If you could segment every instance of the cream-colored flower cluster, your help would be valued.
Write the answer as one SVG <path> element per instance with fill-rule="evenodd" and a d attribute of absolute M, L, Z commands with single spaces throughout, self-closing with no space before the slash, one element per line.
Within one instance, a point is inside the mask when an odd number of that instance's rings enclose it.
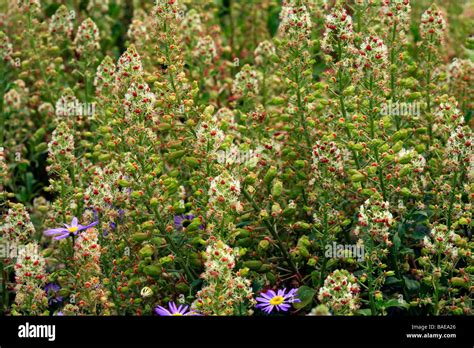
<path fill-rule="evenodd" d="M 74 40 L 74 44 L 76 48 L 76 52 L 81 56 L 83 56 L 86 58 L 96 55 L 96 51 L 101 48 L 99 43 L 100 39 L 99 29 L 93 20 L 88 18 L 82 22 L 79 27 L 76 36 Z"/>
<path fill-rule="evenodd" d="M 219 175 L 215 177 L 211 180 L 209 191 L 209 203 L 212 208 L 217 211 L 225 211 L 225 209 L 230 208 L 235 211 L 242 211 L 242 205 L 239 199 L 241 190 L 240 181 L 234 178 L 228 171 L 224 171 Z"/>
<path fill-rule="evenodd" d="M 240 273 L 234 271 L 235 265 L 235 251 L 230 247 L 221 241 L 212 237 L 206 251 L 205 271 L 201 276 L 205 282 L 205 286 L 196 294 L 196 300 L 191 307 L 197 311 L 206 315 L 223 315 L 248 314 L 250 305 L 254 304 L 253 295 L 250 281 L 240 276 Z M 245 308 L 246 313 L 238 312 Z"/>
<path fill-rule="evenodd" d="M 390 229 L 395 221 L 392 214 L 389 209 L 389 203 L 375 198 L 370 198 L 364 202 L 364 204 L 360 206 L 358 216 L 358 225 L 354 232 L 358 236 L 359 236 L 364 240 L 370 238 L 389 247 L 393 244 L 390 238 Z"/>
<path fill-rule="evenodd" d="M 322 287 L 319 289 L 318 296 L 318 300 L 332 310 L 334 315 L 353 315 L 356 310 L 360 307 L 360 302 L 359 295 L 360 289 L 355 276 L 354 276 L 346 270 L 337 269 L 327 276 Z"/>
<path fill-rule="evenodd" d="M 459 250 L 456 246 L 456 241 L 460 240 L 460 236 L 455 233 L 446 226 L 444 225 L 435 225 L 431 230 L 429 237 L 425 236 L 423 240 L 423 245 L 426 250 L 430 253 L 436 255 L 445 255 L 452 259 L 457 259 Z"/>
<path fill-rule="evenodd" d="M 45 259 L 40 255 L 38 243 L 30 243 L 20 250 L 15 266 L 15 302 L 16 308 L 12 311 L 16 314 L 40 315 L 44 312 L 48 305 L 47 297 L 44 289 L 47 279 Z"/>
<path fill-rule="evenodd" d="M 353 37 L 354 35 L 353 30 L 352 17 L 346 12 L 345 8 L 335 7 L 330 14 L 327 15 L 325 19 L 325 31 L 321 43 L 321 47 L 326 53 L 336 52 L 340 46 L 346 45 L 352 43 Z"/>

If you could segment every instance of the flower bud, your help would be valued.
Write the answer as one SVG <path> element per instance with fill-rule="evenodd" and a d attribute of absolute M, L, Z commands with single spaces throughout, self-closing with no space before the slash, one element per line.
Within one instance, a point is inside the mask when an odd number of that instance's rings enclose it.
<path fill-rule="evenodd" d="M 131 235 L 132 240 L 134 240 L 136 242 L 142 242 L 150 238 L 150 235 L 146 233 L 135 233 Z"/>
<path fill-rule="evenodd" d="M 278 172 L 276 168 L 276 167 L 273 166 L 269 168 L 266 174 L 263 179 L 265 184 L 268 185 L 272 182 L 273 179 L 277 176 Z"/>
<path fill-rule="evenodd" d="M 159 277 L 162 273 L 162 268 L 158 266 L 154 265 L 149 265 L 145 267 L 144 268 L 143 270 L 145 274 L 153 278 L 155 278 Z"/>
<path fill-rule="evenodd" d="M 358 173 L 352 175 L 351 178 L 352 181 L 355 182 L 362 182 L 366 180 L 366 176 L 360 173 L 360 172 L 356 172 Z"/>
<path fill-rule="evenodd" d="M 141 258 L 151 257 L 154 253 L 154 247 L 148 244 L 139 250 L 139 254 Z"/>
<path fill-rule="evenodd" d="M 264 239 L 260 241 L 258 247 L 262 250 L 267 250 L 269 248 L 270 244 L 270 242 L 268 240 Z"/>
<path fill-rule="evenodd" d="M 468 285 L 464 278 L 458 277 L 452 277 L 450 280 L 451 285 L 455 287 L 463 287 L 468 288 Z"/>
<path fill-rule="evenodd" d="M 276 198 L 280 197 L 283 190 L 283 183 L 279 180 L 275 180 L 273 185 L 271 191 L 273 197 Z"/>
<path fill-rule="evenodd" d="M 350 86 L 345 89 L 344 88 L 343 95 L 345 96 L 349 96 L 354 95 L 355 90 L 355 86 L 353 85 Z"/>
<path fill-rule="evenodd" d="M 245 261 L 243 264 L 243 266 L 249 268 L 250 270 L 257 271 L 261 268 L 263 263 L 261 261 L 255 260 L 251 260 L 253 261 Z"/>

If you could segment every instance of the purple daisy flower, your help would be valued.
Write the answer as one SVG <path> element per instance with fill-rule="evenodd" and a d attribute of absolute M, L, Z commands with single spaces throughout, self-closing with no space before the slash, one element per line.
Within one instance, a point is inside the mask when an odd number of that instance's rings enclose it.
<path fill-rule="evenodd" d="M 48 303 L 50 306 L 54 304 L 58 304 L 62 303 L 63 299 L 63 297 L 58 294 L 58 293 L 61 288 L 58 284 L 53 283 L 49 283 L 45 286 L 44 290 L 48 296 Z"/>
<path fill-rule="evenodd" d="M 179 305 L 177 308 L 174 302 L 169 302 L 168 304 L 169 310 L 161 306 L 157 306 L 155 309 L 155 313 L 161 316 L 193 316 L 200 315 L 196 312 L 192 310 L 188 311 L 188 305 Z"/>
<path fill-rule="evenodd" d="M 182 215 L 176 215 L 174 218 L 174 222 L 175 226 L 178 231 L 181 231 L 192 223 L 192 220 L 196 217 L 192 214 L 188 214 L 186 215 L 184 214 L 180 214 Z M 204 230 L 204 225 L 200 225 L 199 228 L 200 230 Z"/>
<path fill-rule="evenodd" d="M 78 224 L 78 220 L 75 216 L 72 220 L 71 225 L 65 224 L 64 223 L 65 227 L 50 229 L 44 231 L 44 235 L 49 236 L 55 236 L 53 239 L 58 240 L 66 238 L 70 236 L 77 235 L 79 231 L 85 230 L 98 224 L 98 220 L 86 226 Z"/>
<path fill-rule="evenodd" d="M 265 293 L 261 293 L 261 297 L 256 298 L 257 302 L 261 302 L 256 305 L 256 308 L 260 308 L 267 313 L 271 313 L 275 307 L 277 311 L 287 312 L 291 306 L 290 303 L 301 302 L 296 296 L 297 289 L 292 289 L 286 294 L 287 288 L 281 289 L 276 292 L 272 290 L 270 290 Z"/>

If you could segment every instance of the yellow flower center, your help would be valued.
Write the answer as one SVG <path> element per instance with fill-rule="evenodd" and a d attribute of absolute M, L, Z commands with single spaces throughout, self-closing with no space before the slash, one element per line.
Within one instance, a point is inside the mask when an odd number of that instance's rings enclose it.
<path fill-rule="evenodd" d="M 78 229 L 78 227 L 69 227 L 68 230 L 70 233 L 73 233 L 77 231 Z"/>
<path fill-rule="evenodd" d="M 173 314 L 171 315 L 173 316 L 182 316 L 182 314 L 177 312 Z"/>
<path fill-rule="evenodd" d="M 276 296 L 272 298 L 269 302 L 270 304 L 276 306 L 274 305 L 279 305 L 283 303 L 284 302 L 284 298 L 281 296 Z"/>

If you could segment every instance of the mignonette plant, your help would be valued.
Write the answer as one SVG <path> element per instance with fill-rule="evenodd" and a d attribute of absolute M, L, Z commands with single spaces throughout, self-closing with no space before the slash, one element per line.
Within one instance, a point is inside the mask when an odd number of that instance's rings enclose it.
<path fill-rule="evenodd" d="M 119 0 L 61 3 L 51 0 L 9 1 L 0 1 L 0 308 L 2 315 L 149 315 L 172 316 L 255 315 L 259 316 L 316 315 L 472 315 L 474 162 L 473 152 L 474 34 L 466 22 L 472 21 L 473 3 L 466 0 L 300 0 L 222 1 L 165 0 L 124 2 Z"/>

